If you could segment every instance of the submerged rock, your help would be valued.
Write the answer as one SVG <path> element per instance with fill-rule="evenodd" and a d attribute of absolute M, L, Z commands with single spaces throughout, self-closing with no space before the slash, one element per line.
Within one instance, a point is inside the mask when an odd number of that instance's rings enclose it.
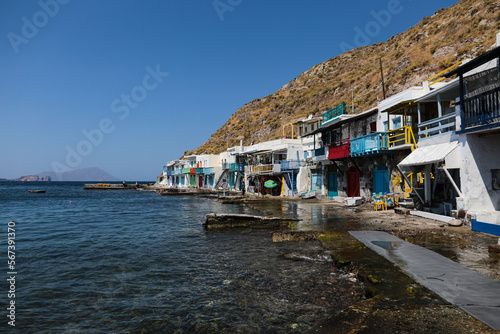
<path fill-rule="evenodd" d="M 324 232 L 314 231 L 277 231 L 273 233 L 272 238 L 273 242 L 277 242 L 298 241 L 311 241 L 318 240 L 319 237 L 324 235 Z"/>
<path fill-rule="evenodd" d="M 271 229 L 278 228 L 290 228 L 292 223 L 299 220 L 297 219 L 259 216 L 240 214 L 219 214 L 211 213 L 206 216 L 205 222 L 203 225 L 205 229 L 214 229 L 235 228 L 239 227 L 262 228 L 267 228 Z"/>
<path fill-rule="evenodd" d="M 488 251 L 494 253 L 500 253 L 500 245 L 489 245 L 488 247 Z"/>
<path fill-rule="evenodd" d="M 288 253 L 284 255 L 285 258 L 294 260 L 298 260 L 314 262 L 321 262 L 325 263 L 328 262 L 332 262 L 333 260 L 330 254 L 330 252 L 322 250 L 318 250 L 314 251 L 300 251 Z"/>

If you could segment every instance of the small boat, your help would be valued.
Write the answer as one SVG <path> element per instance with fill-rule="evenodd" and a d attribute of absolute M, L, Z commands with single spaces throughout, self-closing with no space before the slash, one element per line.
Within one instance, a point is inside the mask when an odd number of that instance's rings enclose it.
<path fill-rule="evenodd" d="M 43 190 L 37 189 L 39 190 L 28 190 L 29 193 L 45 193 L 46 191 L 47 190 Z"/>
<path fill-rule="evenodd" d="M 314 191 L 305 191 L 307 192 L 302 192 L 300 195 L 301 198 L 304 199 L 308 199 L 316 197 L 316 192 Z"/>

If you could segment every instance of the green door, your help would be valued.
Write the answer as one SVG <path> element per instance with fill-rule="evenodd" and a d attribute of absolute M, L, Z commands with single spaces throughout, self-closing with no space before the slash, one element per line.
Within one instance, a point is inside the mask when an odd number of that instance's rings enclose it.
<path fill-rule="evenodd" d="M 337 173 L 329 173 L 328 178 L 328 197 L 333 197 L 338 196 L 338 186 Z"/>

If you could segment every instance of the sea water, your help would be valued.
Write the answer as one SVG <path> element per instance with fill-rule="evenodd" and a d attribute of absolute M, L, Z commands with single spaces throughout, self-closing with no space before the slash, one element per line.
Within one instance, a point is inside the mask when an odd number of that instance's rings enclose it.
<path fill-rule="evenodd" d="M 173 333 L 251 333 L 302 332 L 327 319 L 334 310 L 345 306 L 345 300 L 338 300 L 338 288 L 347 295 L 350 284 L 331 262 L 320 260 L 328 257 L 312 257 L 307 261 L 296 261 L 291 254 L 300 254 L 295 259 L 308 259 L 306 254 L 324 252 L 318 243 L 272 243 L 271 232 L 242 229 L 207 233 L 202 226 L 206 214 L 213 212 L 256 214 L 253 209 L 241 205 L 222 204 L 216 200 L 191 196 L 160 196 L 154 192 L 140 191 L 85 191 L 82 183 L 57 182 L 43 183 L 0 182 L 0 279 L 3 283 L 0 287 L 0 329 L 11 329 L 20 332 L 74 332 L 97 333 L 120 332 Z M 297 206 L 284 207 L 280 204 L 281 209 L 296 215 Z M 28 194 L 29 189 L 46 189 L 44 194 Z M 9 268 L 8 263 L 12 258 L 16 263 Z M 323 221 L 319 213 L 314 221 Z M 14 323 L 12 316 L 12 302 L 14 302 Z"/>

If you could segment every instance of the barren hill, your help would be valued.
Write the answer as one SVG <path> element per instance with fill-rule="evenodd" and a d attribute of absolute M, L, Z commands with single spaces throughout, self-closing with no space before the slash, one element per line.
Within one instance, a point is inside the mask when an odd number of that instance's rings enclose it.
<path fill-rule="evenodd" d="M 383 99 L 379 61 L 381 57 L 383 64 L 386 93 L 388 97 L 420 83 L 444 69 L 465 58 L 472 58 L 490 49 L 494 44 L 497 31 L 500 30 L 500 2 L 496 0 L 462 0 L 450 7 L 441 9 L 431 16 L 423 18 L 419 23 L 403 32 L 391 37 L 384 43 L 380 43 L 354 49 L 314 66 L 299 75 L 276 92 L 265 97 L 247 103 L 237 110 L 220 129 L 215 132 L 205 143 L 188 154 L 219 153 L 243 140 L 245 145 L 278 138 L 281 136 L 282 126 L 286 122 L 313 114 L 317 115 L 343 102 L 351 106 L 351 96 L 355 95 L 354 104 L 356 110 L 366 110 L 377 105 L 377 100 Z"/>

